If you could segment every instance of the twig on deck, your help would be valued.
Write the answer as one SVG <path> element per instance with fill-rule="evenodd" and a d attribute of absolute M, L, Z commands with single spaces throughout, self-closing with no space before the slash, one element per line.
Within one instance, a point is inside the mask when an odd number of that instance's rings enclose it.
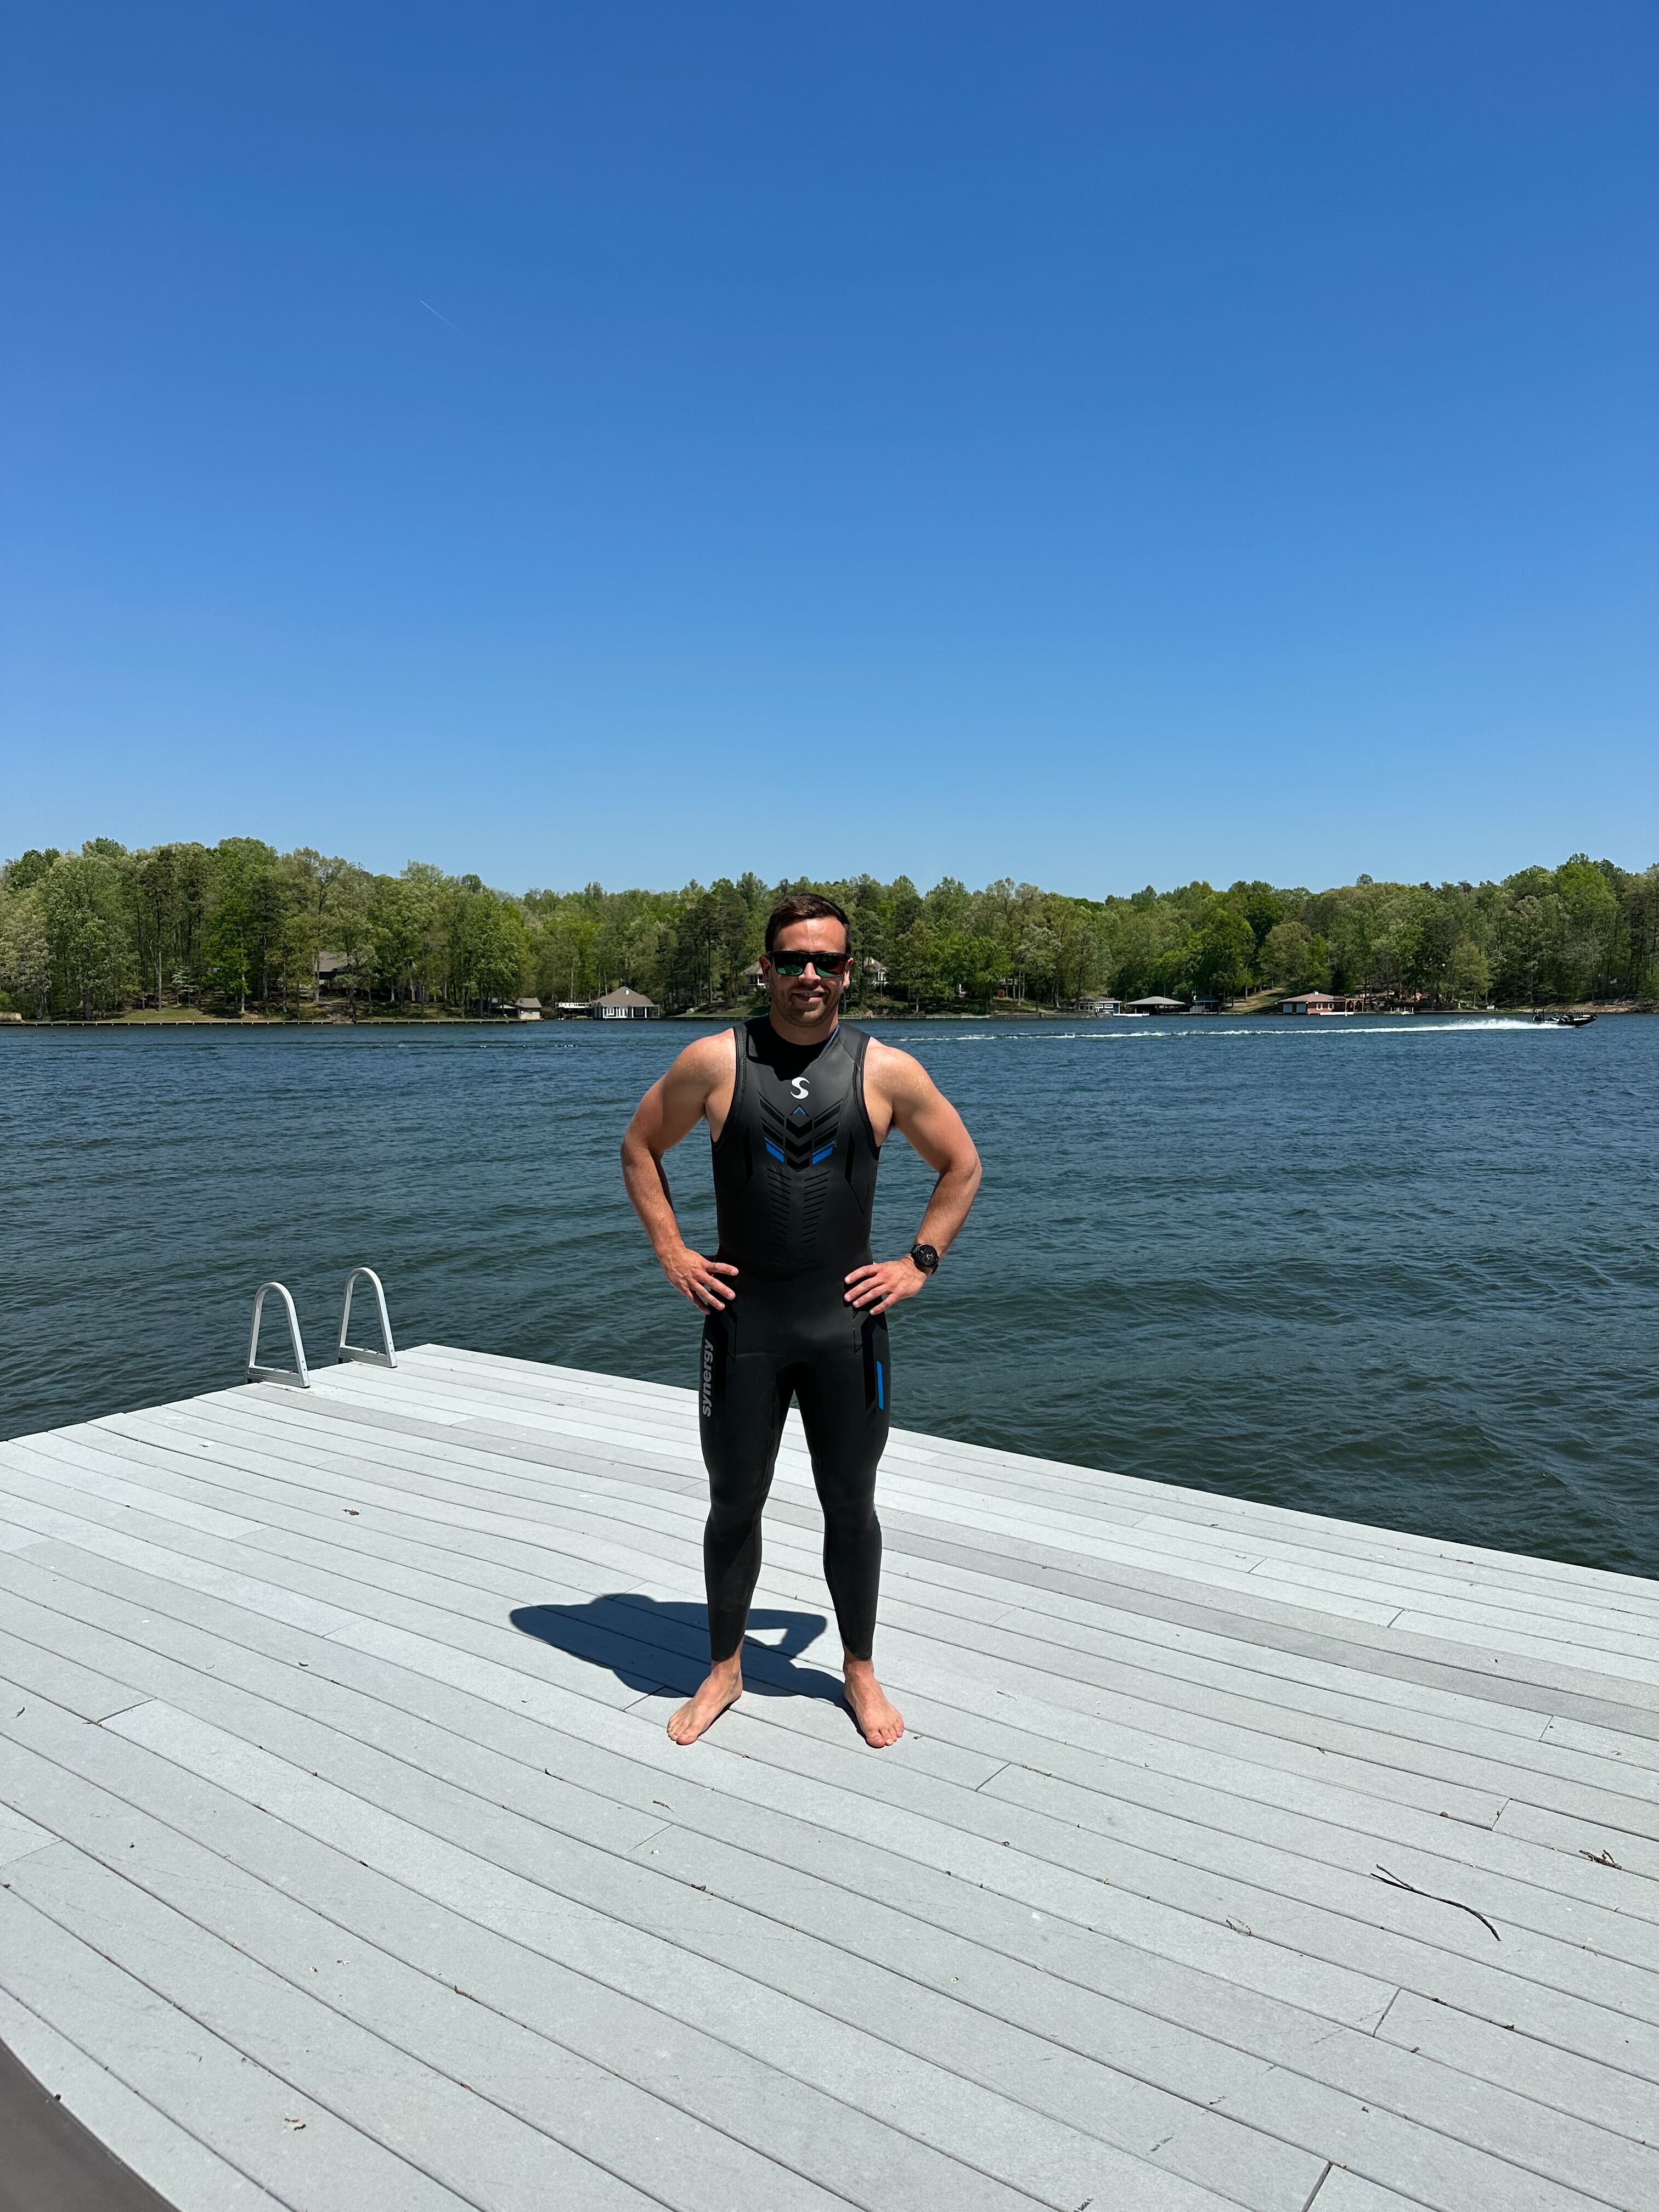
<path fill-rule="evenodd" d="M 1459 1900 L 1424 1891 L 1387 1869 L 1379 1863 L 1374 1869 L 1374 1878 L 1380 1879 L 1389 1886 L 1414 1895 L 1445 1904 L 1464 1911 L 1481 1922 L 1496 1941 L 1502 1941 L 1498 1930 L 1487 1917 L 1477 1909 Z"/>

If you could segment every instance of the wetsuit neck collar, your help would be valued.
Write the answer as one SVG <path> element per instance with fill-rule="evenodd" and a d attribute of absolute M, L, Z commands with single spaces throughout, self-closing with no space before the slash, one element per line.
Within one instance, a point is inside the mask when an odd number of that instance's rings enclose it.
<path fill-rule="evenodd" d="M 810 1045 L 798 1043 L 784 1037 L 773 1022 L 769 1012 L 761 1018 L 773 1042 L 778 1048 L 790 1052 L 814 1054 L 825 1048 L 838 1035 L 841 1024 L 839 1015 L 830 1032 L 817 1043 Z"/>
<path fill-rule="evenodd" d="M 813 1044 L 796 1044 L 783 1037 L 767 1016 L 759 1018 L 749 1025 L 749 1053 L 756 1061 L 786 1079 L 802 1074 L 823 1056 L 839 1036 L 840 1022 L 826 1038 Z"/>

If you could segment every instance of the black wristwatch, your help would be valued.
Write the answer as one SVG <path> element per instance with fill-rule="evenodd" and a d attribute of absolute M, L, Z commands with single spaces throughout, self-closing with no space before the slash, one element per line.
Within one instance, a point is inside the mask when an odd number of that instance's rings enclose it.
<path fill-rule="evenodd" d="M 908 1256 L 916 1267 L 926 1276 L 931 1276 L 939 1267 L 939 1255 L 936 1249 L 929 1244 L 919 1243 L 912 1247 Z"/>

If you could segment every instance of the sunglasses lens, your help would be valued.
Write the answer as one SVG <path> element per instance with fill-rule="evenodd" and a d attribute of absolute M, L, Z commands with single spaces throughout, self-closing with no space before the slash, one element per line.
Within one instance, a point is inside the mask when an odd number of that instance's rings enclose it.
<path fill-rule="evenodd" d="M 846 971 L 850 956 L 825 954 L 784 955 L 771 955 L 775 969 L 781 977 L 793 978 L 804 975 L 809 961 L 819 975 L 839 975 Z"/>

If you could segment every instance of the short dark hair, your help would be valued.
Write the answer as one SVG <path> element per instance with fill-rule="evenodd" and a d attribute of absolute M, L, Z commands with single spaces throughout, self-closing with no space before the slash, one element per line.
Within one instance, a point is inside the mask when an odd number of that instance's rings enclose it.
<path fill-rule="evenodd" d="M 832 900 L 814 893 L 804 892 L 787 896 L 772 911 L 766 924 L 763 949 L 770 955 L 780 931 L 795 923 L 818 919 L 832 920 L 840 922 L 845 931 L 848 950 L 851 948 L 850 922 L 845 911 Z"/>

